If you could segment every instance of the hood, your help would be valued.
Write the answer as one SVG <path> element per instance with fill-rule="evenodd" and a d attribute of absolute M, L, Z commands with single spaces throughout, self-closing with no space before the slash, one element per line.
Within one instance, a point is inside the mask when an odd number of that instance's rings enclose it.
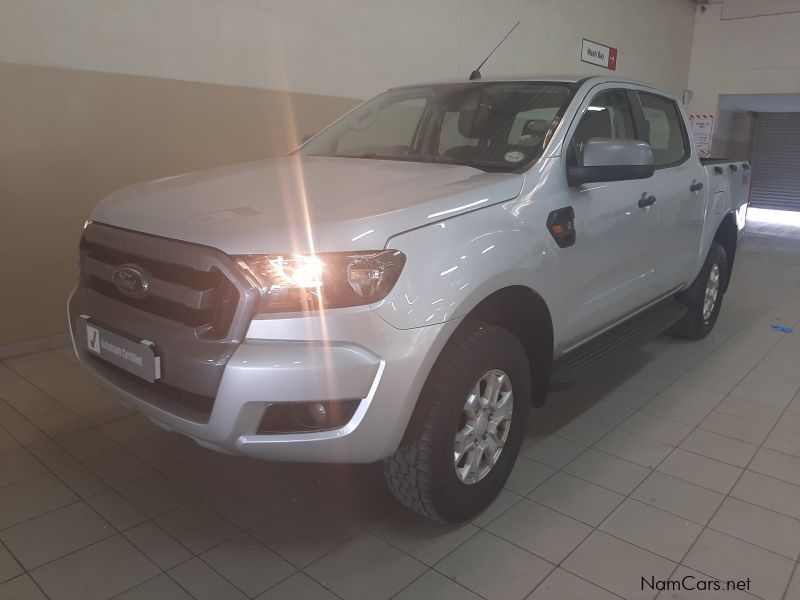
<path fill-rule="evenodd" d="M 151 234 L 211 246 L 229 254 L 347 251 L 382 249 L 389 237 L 407 230 L 516 197 L 522 188 L 523 176 L 518 174 L 490 173 L 464 166 L 335 157 L 288 156 L 280 158 L 197 172 L 129 186 L 108 196 L 92 211 L 92 221 Z"/>

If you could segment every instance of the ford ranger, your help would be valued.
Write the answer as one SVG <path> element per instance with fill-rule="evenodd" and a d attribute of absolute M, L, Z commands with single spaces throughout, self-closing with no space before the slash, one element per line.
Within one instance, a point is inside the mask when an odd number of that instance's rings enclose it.
<path fill-rule="evenodd" d="M 76 352 L 85 368 L 125 403 L 167 429 L 183 433 L 207 448 L 269 460 L 358 463 L 384 461 L 387 484 L 399 501 L 429 518 L 464 521 L 486 507 L 501 489 L 520 450 L 530 407 L 541 406 L 553 384 L 566 384 L 609 359 L 665 331 L 694 340 L 706 336 L 716 323 L 730 277 L 749 195 L 749 163 L 720 161 L 703 166 L 690 138 L 683 109 L 668 92 L 641 83 L 610 77 L 517 77 L 434 83 L 395 88 L 363 103 L 284 157 L 192 173 L 127 187 L 107 197 L 92 211 L 80 244 L 80 279 L 69 301 L 69 323 Z"/>

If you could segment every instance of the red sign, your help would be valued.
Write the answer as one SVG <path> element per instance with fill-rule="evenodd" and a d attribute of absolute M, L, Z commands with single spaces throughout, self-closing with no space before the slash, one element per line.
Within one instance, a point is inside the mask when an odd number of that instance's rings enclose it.
<path fill-rule="evenodd" d="M 612 70 L 616 70 L 618 50 L 614 48 L 585 39 L 582 39 L 581 60 L 585 62 L 603 67 Z"/>

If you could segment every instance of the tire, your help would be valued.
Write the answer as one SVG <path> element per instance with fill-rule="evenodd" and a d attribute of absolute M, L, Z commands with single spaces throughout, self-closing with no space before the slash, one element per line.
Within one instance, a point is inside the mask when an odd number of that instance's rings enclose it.
<path fill-rule="evenodd" d="M 486 508 L 501 490 L 514 464 L 523 439 L 531 397 L 531 381 L 528 357 L 519 339 L 504 328 L 477 321 L 466 321 L 459 328 L 443 350 L 424 385 L 404 438 L 395 454 L 384 461 L 384 475 L 391 493 L 408 508 L 426 517 L 447 522 L 459 522 L 467 520 Z M 499 398 L 506 398 L 507 405 L 497 400 L 496 411 L 505 410 L 500 406 L 511 406 L 511 414 L 493 437 L 490 431 L 481 438 L 482 421 L 468 418 L 465 404 L 478 385 L 482 396 L 490 397 L 489 388 L 480 387 L 489 381 L 501 386 Z M 480 455 L 486 460 L 483 468 L 465 476 L 470 464 L 466 459 L 475 453 L 466 452 L 460 468 L 462 475 L 457 474 L 455 458 L 456 434 L 467 430 L 473 421 L 475 436 L 466 437 L 480 444 L 490 444 L 505 431 L 507 436 L 493 465 L 484 473 L 485 468 L 491 461 L 488 457 L 497 454 L 490 451 Z M 498 419 L 488 406 L 469 414 L 480 414 Z M 511 396 L 504 396 L 508 390 L 510 386 Z"/>
<path fill-rule="evenodd" d="M 677 300 L 688 308 L 687 314 L 672 328 L 671 333 L 676 336 L 691 339 L 701 339 L 707 336 L 714 327 L 721 309 L 724 293 L 727 286 L 728 270 L 727 255 L 722 245 L 713 241 L 703 267 L 697 277 L 689 288 L 676 296 Z M 717 273 L 717 291 L 710 314 L 705 314 L 708 308 L 705 302 L 711 279 L 714 273 Z"/>

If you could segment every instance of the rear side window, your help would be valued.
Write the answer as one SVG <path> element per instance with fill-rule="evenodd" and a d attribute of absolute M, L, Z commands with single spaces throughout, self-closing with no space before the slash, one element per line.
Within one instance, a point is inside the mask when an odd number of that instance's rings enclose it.
<path fill-rule="evenodd" d="M 647 129 L 645 138 L 652 148 L 655 166 L 660 167 L 679 164 L 689 157 L 690 152 L 688 141 L 682 117 L 676 104 L 673 100 L 649 93 L 639 92 L 640 101 Z"/>

